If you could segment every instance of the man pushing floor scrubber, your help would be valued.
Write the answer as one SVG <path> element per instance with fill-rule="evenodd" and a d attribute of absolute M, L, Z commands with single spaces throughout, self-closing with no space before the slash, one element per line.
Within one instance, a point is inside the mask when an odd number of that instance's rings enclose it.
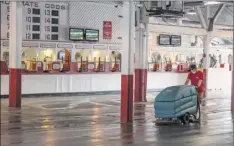
<path fill-rule="evenodd" d="M 185 83 L 185 85 L 175 86 L 168 87 L 159 93 L 155 100 L 154 106 L 155 110 L 155 117 L 159 119 L 167 120 L 171 121 L 172 120 L 179 119 L 183 124 L 187 124 L 191 122 L 200 122 L 200 101 L 201 101 L 204 94 L 203 76 L 203 72 L 197 71 L 196 66 L 197 65 L 192 65 L 190 66 L 191 70 Z M 191 81 L 191 85 L 187 85 L 190 83 Z"/>
<path fill-rule="evenodd" d="M 197 70 L 197 68 L 195 64 L 193 64 L 190 66 L 190 70 L 191 70 L 189 74 L 188 75 L 187 79 L 185 83 L 185 85 L 188 85 L 191 81 L 191 85 L 195 86 L 198 93 L 198 96 L 200 104 L 204 105 L 203 99 L 202 101 L 204 95 L 205 89 L 203 81 L 204 77 L 203 73 L 201 71 Z"/>

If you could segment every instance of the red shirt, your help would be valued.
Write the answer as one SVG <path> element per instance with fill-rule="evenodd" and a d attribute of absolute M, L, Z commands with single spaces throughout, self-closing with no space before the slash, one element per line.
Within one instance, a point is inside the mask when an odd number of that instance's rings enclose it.
<path fill-rule="evenodd" d="M 196 71 L 196 72 L 194 75 L 191 71 L 188 75 L 188 79 L 192 80 L 191 81 L 191 85 L 197 86 L 198 85 L 198 81 L 201 80 L 205 79 L 204 78 L 204 76 L 202 72 L 200 71 Z M 198 89 L 199 89 L 199 92 L 204 92 L 205 88 L 204 87 L 203 81 Z"/>

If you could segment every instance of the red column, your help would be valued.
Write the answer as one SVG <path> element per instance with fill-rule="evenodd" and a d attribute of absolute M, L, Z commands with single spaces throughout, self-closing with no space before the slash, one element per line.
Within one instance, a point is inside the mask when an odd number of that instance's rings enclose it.
<path fill-rule="evenodd" d="M 234 112 L 234 43 L 233 45 L 233 53 L 232 58 L 233 56 L 232 60 L 233 58 L 232 65 L 232 88 L 231 93 L 232 91 L 231 96 L 231 111 Z M 233 32 L 233 41 L 234 39 L 234 30 Z M 233 14 L 234 16 L 234 12 L 233 10 Z M 233 21 L 234 23 L 234 18 Z M 233 27 L 234 29 L 234 26 Z"/>
<path fill-rule="evenodd" d="M 135 69 L 135 88 L 134 101 L 137 102 L 145 102 L 148 100 L 146 100 L 147 84 L 147 69 Z"/>
<path fill-rule="evenodd" d="M 121 78 L 121 122 L 129 122 L 133 121 L 133 75 L 123 75 L 122 73 Z"/>
<path fill-rule="evenodd" d="M 17 68 L 10 68 L 9 75 L 9 107 L 21 107 L 21 69 Z"/>
<path fill-rule="evenodd" d="M 10 33 L 9 44 L 9 72 L 10 70 L 9 77 L 9 107 L 21 107 L 21 59 L 22 41 L 22 2 L 11 2 L 10 5 L 10 28 L 9 35 Z"/>
<path fill-rule="evenodd" d="M 232 69 L 232 89 L 231 93 L 232 91 L 231 96 L 231 111 L 234 112 L 234 72 Z"/>
<path fill-rule="evenodd" d="M 135 48 L 134 41 L 134 16 L 135 12 L 134 7 L 135 7 L 133 2 L 124 2 L 122 6 L 122 13 L 123 17 L 120 22 L 121 23 L 122 35 L 122 51 L 121 72 L 121 118 L 121 122 L 132 122 L 133 120 L 133 78 L 134 52 L 134 46 Z"/>
<path fill-rule="evenodd" d="M 141 8 L 137 8 L 136 11 L 136 35 L 136 39 L 135 44 L 136 42 L 135 51 L 135 58 L 136 56 L 135 63 L 135 88 L 134 101 L 137 102 L 146 102 L 147 83 L 147 79 L 148 61 L 148 48 L 147 29 L 147 23 L 148 19 L 147 16 L 146 11 L 143 7 Z M 140 1 L 139 4 L 141 3 Z"/>

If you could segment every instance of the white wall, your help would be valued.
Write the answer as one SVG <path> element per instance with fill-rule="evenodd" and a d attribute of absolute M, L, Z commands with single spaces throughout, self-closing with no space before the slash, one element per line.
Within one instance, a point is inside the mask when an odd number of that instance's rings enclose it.
<path fill-rule="evenodd" d="M 83 92 L 106 91 L 115 91 L 121 89 L 121 73 L 114 73 L 112 74 L 94 74 L 64 75 L 23 75 L 22 82 L 22 94 L 48 93 L 58 93 L 79 92 Z M 187 73 L 160 73 L 148 72 L 147 87 L 149 89 L 162 89 L 169 86 L 178 85 L 183 85 L 187 77 Z M 220 69 L 210 69 L 209 74 L 209 78 L 208 89 L 227 89 L 231 88 L 231 72 L 226 70 Z M 9 75 L 1 75 L 1 95 L 6 95 L 9 91 Z"/>
<path fill-rule="evenodd" d="M 228 68 L 223 69 L 219 68 L 212 68 L 208 70 L 208 89 L 217 90 L 221 90 L 219 89 L 224 90 L 231 89 L 232 73 L 231 71 L 228 71 Z"/>
<path fill-rule="evenodd" d="M 115 8 L 113 4 L 107 4 L 91 2 L 81 2 L 78 1 L 74 2 L 69 2 L 69 10 L 70 16 L 69 20 L 70 26 L 81 28 L 86 28 L 97 29 L 99 30 L 100 40 L 101 43 L 106 43 L 110 42 L 115 43 L 121 43 L 121 40 L 117 37 L 121 37 L 120 28 L 120 20 L 119 15 L 122 15 L 121 11 L 121 7 Z M 103 37 L 103 21 L 111 21 L 112 23 L 112 39 L 110 40 L 104 40 Z"/>

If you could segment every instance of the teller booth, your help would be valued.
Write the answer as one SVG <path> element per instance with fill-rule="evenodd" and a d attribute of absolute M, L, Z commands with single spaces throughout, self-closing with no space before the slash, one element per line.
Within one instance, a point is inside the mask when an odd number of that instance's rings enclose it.
<path fill-rule="evenodd" d="M 75 57 L 75 59 L 77 63 L 77 71 L 80 72 L 87 72 L 88 70 L 89 59 L 90 53 L 89 49 L 81 49 L 83 50 L 78 50 L 80 51 L 76 52 Z"/>
<path fill-rule="evenodd" d="M 177 67 L 177 72 L 188 72 L 189 71 L 188 60 L 190 57 L 184 53 L 179 53 L 175 56 Z"/>
<path fill-rule="evenodd" d="M 92 53 L 92 60 L 94 63 L 94 71 L 97 72 L 105 72 L 106 68 L 106 61 L 107 51 L 105 50 L 93 50 Z"/>
<path fill-rule="evenodd" d="M 219 63 L 220 68 L 225 68 L 224 55 L 223 56 L 221 52 L 218 57 Z"/>
<path fill-rule="evenodd" d="M 42 49 L 39 54 L 39 60 L 43 62 L 43 71 L 45 72 L 49 72 L 53 70 L 52 65 L 53 61 L 55 61 L 55 55 L 56 57 L 55 51 L 54 49 L 46 48 L 44 49 Z"/>
<path fill-rule="evenodd" d="M 37 53 L 35 49 L 31 48 L 23 48 L 22 59 L 22 67 L 25 71 L 30 72 L 36 72 L 37 70 Z"/>
<path fill-rule="evenodd" d="M 162 65 L 162 59 L 161 54 L 157 52 L 153 52 L 151 56 L 151 66 L 150 67 L 151 71 L 155 71 L 153 72 L 157 71 L 161 71 Z"/>
<path fill-rule="evenodd" d="M 163 69 L 167 72 L 171 72 L 173 69 L 173 62 L 175 62 L 174 56 L 173 52 L 165 52 L 163 55 L 163 61 L 162 62 L 164 63 L 162 63 L 164 67 Z"/>
<path fill-rule="evenodd" d="M 5 48 L 2 53 L 1 56 L 1 73 L 5 73 L 9 72 L 9 49 L 7 48 Z"/>
<path fill-rule="evenodd" d="M 110 57 L 110 71 L 114 72 L 119 71 L 121 71 L 121 53 L 118 51 L 111 51 L 109 55 Z"/>
<path fill-rule="evenodd" d="M 232 71 L 233 61 L 233 57 L 230 53 L 228 56 L 228 57 L 229 71 Z"/>
<path fill-rule="evenodd" d="M 70 52 L 66 49 L 62 49 L 58 52 L 57 57 L 57 61 L 59 62 L 55 65 L 59 65 L 60 67 L 60 69 L 58 70 L 63 71 L 70 71 L 71 57 Z"/>

